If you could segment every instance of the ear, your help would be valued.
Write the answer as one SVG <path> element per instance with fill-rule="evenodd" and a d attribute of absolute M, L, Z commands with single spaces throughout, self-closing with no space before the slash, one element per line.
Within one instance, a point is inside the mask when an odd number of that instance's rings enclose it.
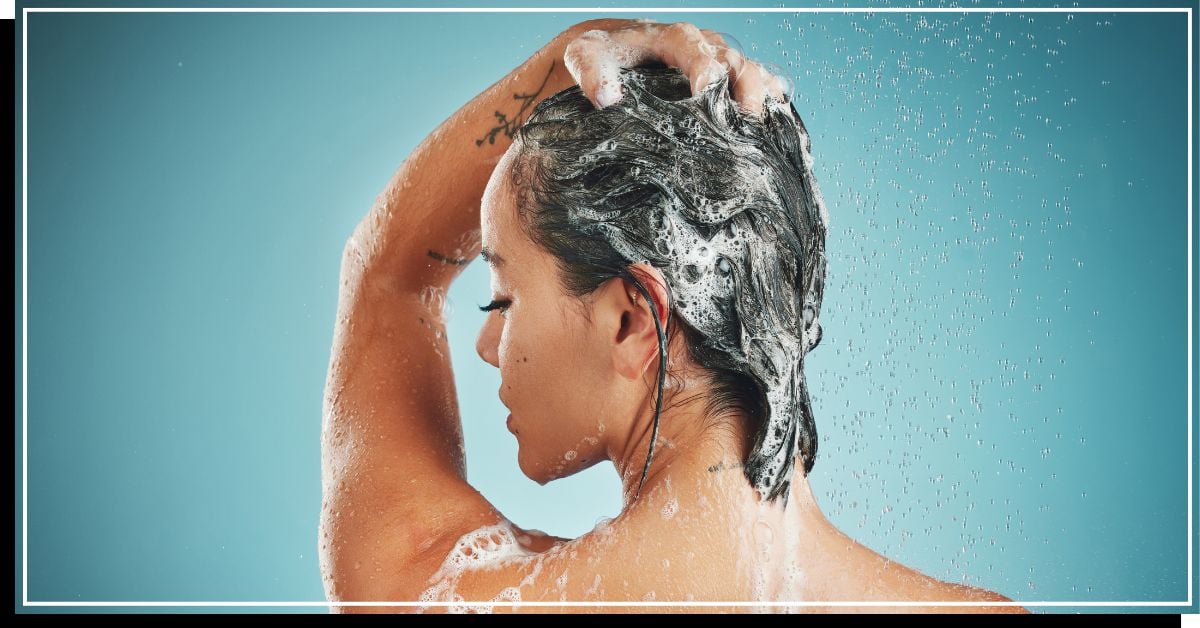
<path fill-rule="evenodd" d="M 670 305 L 668 288 L 662 273 L 648 264 L 638 263 L 629 268 L 654 303 L 653 310 L 646 297 L 636 284 L 624 278 L 614 278 L 609 284 L 600 304 L 605 322 L 604 328 L 611 350 L 614 369 L 626 379 L 639 380 L 659 355 L 658 327 L 666 334 Z M 658 325 L 654 324 L 657 316 Z"/>

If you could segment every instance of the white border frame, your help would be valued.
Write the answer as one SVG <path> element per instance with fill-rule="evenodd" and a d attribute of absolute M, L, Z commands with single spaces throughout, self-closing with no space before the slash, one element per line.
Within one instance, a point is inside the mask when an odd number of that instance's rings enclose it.
<path fill-rule="evenodd" d="M 19 167 L 22 172 L 22 311 L 22 480 L 22 606 L 448 606 L 475 605 L 498 606 L 769 606 L 934 606 L 1192 606 L 1192 540 L 1195 536 L 1192 525 L 1192 183 L 1194 175 L 1192 157 L 1192 7 L 1029 7 L 1015 8 L 993 7 L 896 7 L 726 8 L 650 7 L 642 8 L 572 7 L 454 7 L 450 8 L 394 7 L 301 8 L 297 7 L 205 7 L 183 8 L 151 7 L 24 7 L 22 11 L 22 54 L 19 61 L 22 66 L 22 162 Z M 566 602 L 342 602 L 338 603 L 324 602 L 29 602 L 29 218 L 29 13 L 593 13 L 597 11 L 612 13 L 1187 13 L 1188 23 L 1188 434 L 1188 597 L 1185 602 Z"/>

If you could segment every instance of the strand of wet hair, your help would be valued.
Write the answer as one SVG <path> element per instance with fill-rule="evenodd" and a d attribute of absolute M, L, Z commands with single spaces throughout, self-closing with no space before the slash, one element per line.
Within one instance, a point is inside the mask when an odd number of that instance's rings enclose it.
<path fill-rule="evenodd" d="M 648 450 L 648 454 L 634 499 L 638 499 L 648 473 L 654 451 L 654 447 L 659 429 L 664 380 L 667 362 L 666 341 L 666 332 L 659 320 L 658 310 L 656 304 L 643 284 L 626 270 L 625 273 L 646 300 L 651 310 L 654 319 L 659 346 L 659 371 L 657 381 L 657 397 L 650 444 Z M 670 321 L 670 316 L 673 306 L 669 288 L 667 286 L 668 298 L 668 311 L 667 329 L 669 329 Z"/>

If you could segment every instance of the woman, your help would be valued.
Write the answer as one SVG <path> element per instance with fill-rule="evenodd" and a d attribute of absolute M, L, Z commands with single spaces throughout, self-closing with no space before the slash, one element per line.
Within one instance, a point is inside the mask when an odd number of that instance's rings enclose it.
<path fill-rule="evenodd" d="M 330 602 L 375 601 L 467 602 L 454 610 L 509 610 L 487 602 L 572 601 L 1011 601 L 990 591 L 944 583 L 890 561 L 843 535 L 824 518 L 806 480 L 816 453 L 816 432 L 801 368 L 803 356 L 819 343 L 826 216 L 812 172 L 807 133 L 775 77 L 729 48 L 717 34 L 686 25 L 596 19 L 570 28 L 442 124 L 409 157 L 347 243 L 324 411 L 321 567 Z M 524 474 L 542 484 L 610 459 L 622 478 L 624 504 L 620 515 L 575 540 L 554 537 L 513 525 L 465 481 L 461 429 L 440 308 L 445 289 L 480 252 L 492 267 L 493 300 L 476 348 L 483 359 L 501 370 L 501 391 Z M 1012 606 L 904 607 L 898 610 L 1022 610 Z M 386 610 L 395 607 L 339 606 L 344 610 Z"/>

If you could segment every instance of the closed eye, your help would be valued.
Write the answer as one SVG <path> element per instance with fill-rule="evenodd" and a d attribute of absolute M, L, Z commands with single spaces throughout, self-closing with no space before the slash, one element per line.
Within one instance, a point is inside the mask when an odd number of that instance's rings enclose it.
<path fill-rule="evenodd" d="M 499 309 L 503 313 L 511 304 L 511 300 L 505 299 L 501 300 L 493 300 L 488 304 L 479 308 L 482 312 L 488 312 Z"/>

